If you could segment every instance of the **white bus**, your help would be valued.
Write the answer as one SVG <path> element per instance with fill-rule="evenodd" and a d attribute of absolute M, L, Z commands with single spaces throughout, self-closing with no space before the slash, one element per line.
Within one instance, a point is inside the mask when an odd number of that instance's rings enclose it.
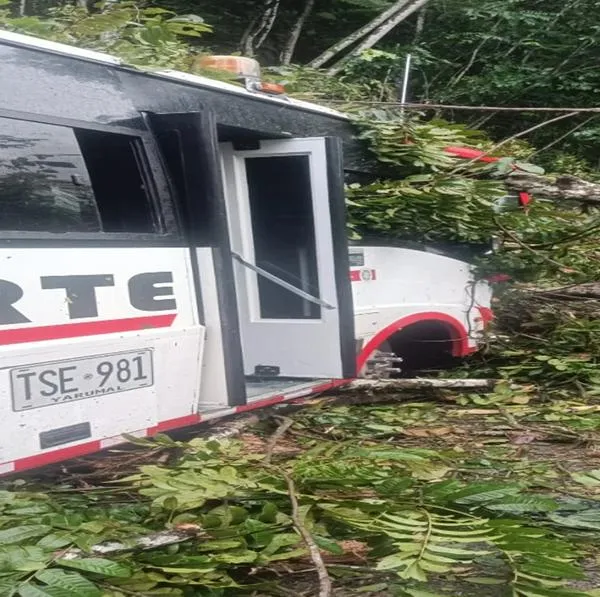
<path fill-rule="evenodd" d="M 347 247 L 343 176 L 362 167 L 347 117 L 326 108 L 182 73 L 146 73 L 124 66 L 113 57 L 7 32 L 0 32 L 0 474 L 7 474 L 97 451 L 124 441 L 121 435 L 147 436 L 221 416 L 321 392 L 367 371 L 378 350 L 391 351 L 399 333 L 418 322 L 438 325 L 455 357 L 473 352 L 490 305 L 487 285 L 473 283 L 469 265 L 454 259 L 406 249 Z"/>

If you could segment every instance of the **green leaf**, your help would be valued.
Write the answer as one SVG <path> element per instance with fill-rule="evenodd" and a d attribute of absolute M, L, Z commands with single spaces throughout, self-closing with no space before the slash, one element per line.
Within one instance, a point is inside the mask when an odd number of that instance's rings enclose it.
<path fill-rule="evenodd" d="M 268 523 L 273 523 L 276 521 L 276 517 L 278 513 L 278 509 L 276 504 L 268 500 L 263 506 L 259 519 L 261 522 Z"/>
<path fill-rule="evenodd" d="M 493 511 L 498 512 L 524 513 L 543 512 L 551 512 L 557 509 L 558 505 L 555 500 L 549 498 L 545 498 L 537 496 L 509 496 L 503 501 L 496 503 L 486 504 L 486 508 Z"/>
<path fill-rule="evenodd" d="M 411 597 L 448 597 L 448 594 L 444 595 L 439 593 L 433 593 L 419 589 L 411 588 L 404 588 L 403 590 L 405 594 Z"/>
<path fill-rule="evenodd" d="M 58 588 L 67 591 L 75 597 L 101 597 L 103 592 L 91 582 L 76 572 L 68 572 L 58 569 L 46 569 L 36 573 L 36 578 L 50 587 Z"/>
<path fill-rule="evenodd" d="M 447 546 L 446 545 L 442 546 L 433 544 L 428 545 L 428 550 L 442 554 L 463 557 L 471 557 L 475 555 L 484 555 L 492 552 L 480 550 L 469 550 Z M 478 539 L 472 539 L 473 542 Z"/>
<path fill-rule="evenodd" d="M 249 550 L 240 550 L 236 551 L 224 552 L 218 554 L 214 556 L 214 559 L 219 561 L 220 563 L 231 564 L 239 564 L 252 563 L 256 562 L 258 555 L 256 552 Z"/>
<path fill-rule="evenodd" d="M 458 504 L 471 505 L 481 505 L 503 499 L 509 496 L 513 496 L 517 494 L 521 491 L 521 487 L 516 485 L 489 483 L 484 483 L 480 484 L 472 484 L 462 490 L 448 496 L 448 500 Z"/>
<path fill-rule="evenodd" d="M 337 555 L 342 555 L 345 553 L 344 550 L 335 540 L 317 535 L 313 535 L 313 539 L 319 548 L 327 551 L 332 554 Z"/>
<path fill-rule="evenodd" d="M 392 569 L 403 568 L 407 566 L 406 560 L 404 555 L 400 554 L 392 554 L 381 559 L 377 564 L 376 568 L 379 570 L 388 570 Z M 419 545 L 415 544 L 418 552 Z"/>
<path fill-rule="evenodd" d="M 570 473 L 573 480 L 587 487 L 596 487 L 600 486 L 600 469 L 596 469 L 584 472 Z"/>
<path fill-rule="evenodd" d="M 544 175 L 545 171 L 542 167 L 526 162 L 515 161 L 515 165 L 516 167 L 526 172 L 539 175 Z"/>
<path fill-rule="evenodd" d="M 0 545 L 4 545 L 20 543 L 29 539 L 36 538 L 48 533 L 53 529 L 46 525 L 23 525 L 14 527 L 8 529 L 0 530 Z"/>
<path fill-rule="evenodd" d="M 375 459 L 392 460 L 422 461 L 428 458 L 439 456 L 436 452 L 432 450 L 416 449 L 412 450 L 406 449 L 369 449 L 361 448 L 357 450 L 357 455 L 362 457 Z"/>
<path fill-rule="evenodd" d="M 108 577 L 127 578 L 131 576 L 132 572 L 129 567 L 121 563 L 102 558 L 84 558 L 71 560 L 63 559 L 57 559 L 55 564 L 66 567 L 94 573 L 99 575 Z"/>
<path fill-rule="evenodd" d="M 585 576 L 579 567 L 568 561 L 562 561 L 555 558 L 544 557 L 539 555 L 527 557 L 525 562 L 521 563 L 519 566 L 520 571 L 538 576 L 538 575 L 557 578 L 558 579 L 583 579 Z"/>
<path fill-rule="evenodd" d="M 376 584 L 368 585 L 364 585 L 354 590 L 354 593 L 358 594 L 365 593 L 375 593 L 387 590 L 390 584 L 386 583 L 378 583 Z"/>
<path fill-rule="evenodd" d="M 63 591 L 63 589 L 50 587 L 43 587 L 39 585 L 35 585 L 30 582 L 19 587 L 17 593 L 21 597 L 73 597 L 72 593 Z"/>
<path fill-rule="evenodd" d="M 294 533 L 280 533 L 273 536 L 273 537 L 267 546 L 261 551 L 261 555 L 270 556 L 276 553 L 282 548 L 287 547 L 295 546 L 300 542 L 300 537 Z"/>
<path fill-rule="evenodd" d="M 555 513 L 550 513 L 548 516 L 549 520 L 554 523 L 569 528 L 588 530 L 600 530 L 600 511 L 593 509 L 568 515 L 564 515 Z"/>
<path fill-rule="evenodd" d="M 72 540 L 66 536 L 62 536 L 56 533 L 52 533 L 47 535 L 39 540 L 36 545 L 44 549 L 52 550 L 56 550 L 67 546 L 72 544 Z"/>

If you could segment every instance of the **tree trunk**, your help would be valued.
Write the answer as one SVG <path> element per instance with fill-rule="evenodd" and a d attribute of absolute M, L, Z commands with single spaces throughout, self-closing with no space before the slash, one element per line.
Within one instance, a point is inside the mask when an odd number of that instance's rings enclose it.
<path fill-rule="evenodd" d="M 290 32 L 288 40 L 283 49 L 280 56 L 280 63 L 283 65 L 288 65 L 291 63 L 296 46 L 304 26 L 315 5 L 315 0 L 306 0 L 304 8 Z"/>
<path fill-rule="evenodd" d="M 493 389 L 499 380 L 495 379 L 428 379 L 418 378 L 396 379 L 368 379 L 360 378 L 352 381 L 348 384 L 338 389 L 338 391 L 373 390 L 392 390 L 432 388 L 437 389 L 472 390 L 489 390 Z"/>
<path fill-rule="evenodd" d="M 264 42 L 271 30 L 276 19 L 279 7 L 280 0 L 267 0 L 265 4 L 262 15 L 253 19 L 245 31 L 240 42 L 240 49 L 243 56 L 253 57 L 256 51 Z"/>
<path fill-rule="evenodd" d="M 253 56 L 253 41 L 254 37 L 253 32 L 257 25 L 260 19 L 256 17 L 252 19 L 243 34 L 239 44 L 240 50 L 243 56 Z"/>
<path fill-rule="evenodd" d="M 546 177 L 528 173 L 521 172 L 512 174 L 506 178 L 505 183 L 508 188 L 520 192 L 529 192 L 532 196 L 559 201 L 572 201 L 592 205 L 600 206 L 600 184 L 592 183 L 570 175 L 561 175 L 554 181 Z"/>
<path fill-rule="evenodd" d="M 423 32 L 425 27 L 425 23 L 426 17 L 427 6 L 423 6 L 419 12 L 417 16 L 417 21 L 413 41 L 413 45 L 416 46 L 420 41 Z"/>
<path fill-rule="evenodd" d="M 269 12 L 268 16 L 264 24 L 254 45 L 254 51 L 258 50 L 262 45 L 271 31 L 276 20 L 280 4 L 280 0 L 276 0 L 271 3 L 271 8 Z"/>
<path fill-rule="evenodd" d="M 359 55 L 363 51 L 371 48 L 398 25 L 405 20 L 415 12 L 424 6 L 430 0 L 417 0 L 412 3 L 376 28 L 372 33 L 357 46 L 347 55 L 337 62 L 327 71 L 329 75 L 334 75 L 338 73 L 352 57 Z"/>
<path fill-rule="evenodd" d="M 600 300 L 600 281 L 595 281 L 566 287 L 536 291 L 536 294 L 557 300 L 586 299 Z"/>
<path fill-rule="evenodd" d="M 316 58 L 306 65 L 313 68 L 320 68 L 336 56 L 343 50 L 355 43 L 393 16 L 412 0 L 397 0 L 391 7 L 376 17 L 371 21 L 338 42 L 326 50 Z"/>

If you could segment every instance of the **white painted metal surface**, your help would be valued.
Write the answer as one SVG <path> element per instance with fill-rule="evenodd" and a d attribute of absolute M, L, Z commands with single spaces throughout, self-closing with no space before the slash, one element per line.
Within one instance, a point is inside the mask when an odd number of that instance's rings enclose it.
<path fill-rule="evenodd" d="M 21 470 L 115 445 L 123 441 L 122 432 L 143 437 L 164 430 L 321 392 L 342 382 L 322 380 L 274 390 L 272 396 L 261 395 L 259 401 L 235 408 L 226 406 L 226 392 L 218 309 L 214 292 L 214 269 L 210 249 L 199 249 L 198 254 L 205 300 L 206 343 L 203 351 L 205 329 L 197 324 L 188 254 L 184 249 L 146 249 L 81 249 L 81 259 L 73 260 L 70 249 L 33 250 L 0 250 L 3 279 L 13 280 L 22 287 L 24 294 L 14 305 L 32 321 L 10 327 L 9 333 L 65 334 L 66 326 L 72 325 L 65 293 L 59 289 L 41 290 L 38 276 L 32 273 L 30 265 L 34 259 L 43 275 L 113 274 L 115 285 L 96 289 L 98 316 L 76 321 L 76 325 L 108 324 L 149 315 L 131 305 L 127 284 L 130 277 L 144 271 L 170 271 L 173 276 L 173 295 L 177 301 L 177 309 L 157 313 L 173 320 L 168 327 L 133 330 L 26 343 L 0 345 L 0 362 L 10 364 L 0 369 L 0 415 L 10 433 L 3 436 L 0 446 L 0 474 Z M 485 282 L 475 285 L 474 301 L 468 288 L 473 286 L 473 275 L 467 263 L 433 254 L 405 249 L 379 247 L 352 247 L 352 254 L 362 253 L 362 265 L 352 267 L 350 272 L 355 303 L 357 334 L 367 345 L 395 325 L 443 315 L 458 328 L 470 330 L 467 347 L 474 349 L 483 326 L 476 307 L 490 308 L 491 291 Z M 150 348 L 154 356 L 154 386 L 18 412 L 11 411 L 10 368 L 24 365 Z M 40 449 L 39 432 L 80 424 L 88 421 L 93 435 L 52 449 Z M 153 267 L 140 268 L 140 262 Z"/>
<path fill-rule="evenodd" d="M 195 413 L 198 409 L 204 328 L 198 324 L 189 264 L 189 253 L 183 248 L 79 248 L 75 259 L 72 249 L 0 249 L 1 279 L 19 285 L 24 295 L 12 305 L 28 322 L 2 326 L 0 338 L 0 419 L 5 430 L 0 443 L 0 463 L 34 455 L 42 451 L 40 434 L 68 427 L 89 425 L 89 434 L 79 434 L 74 442 L 64 442 L 57 447 L 84 441 L 89 442 L 154 426 L 161 421 Z M 137 363 L 121 361 L 121 377 L 116 368 L 121 353 L 142 350 L 151 351 L 153 372 L 141 371 L 142 375 L 151 373 L 152 385 L 126 391 L 119 391 L 120 381 L 139 373 L 124 371 Z M 88 377 L 87 385 L 97 383 L 98 395 L 82 397 L 72 359 L 98 357 L 112 363 L 114 369 L 106 384 L 100 385 L 111 366 L 106 364 L 98 370 L 96 360 L 84 372 Z M 89 293 L 67 296 L 67 290 L 47 281 L 50 277 L 93 276 L 104 278 L 106 285 L 98 286 Z M 48 406 L 34 407 L 15 411 L 11 406 L 18 382 L 20 395 L 27 388 L 44 393 Z M 11 380 L 11 369 L 39 366 L 48 371 L 41 381 L 33 377 L 40 368 L 14 372 Z M 84 297 L 88 317 L 78 317 Z M 156 274 L 145 279 L 133 278 L 144 273 Z M 95 315 L 88 299 L 96 301 Z M 114 392 L 102 393 L 110 385 Z M 172 282 L 151 282 L 172 278 Z M 168 301 L 164 308 L 159 301 Z"/>
<path fill-rule="evenodd" d="M 351 267 L 351 274 L 355 315 L 356 336 L 366 345 L 386 329 L 393 333 L 394 329 L 420 321 L 441 321 L 463 336 L 461 352 L 465 354 L 476 349 L 484 324 L 479 308 L 491 309 L 491 289 L 485 281 L 475 282 L 474 273 L 470 265 L 461 261 L 432 253 L 392 247 L 351 247 L 351 263 L 358 264 Z"/>

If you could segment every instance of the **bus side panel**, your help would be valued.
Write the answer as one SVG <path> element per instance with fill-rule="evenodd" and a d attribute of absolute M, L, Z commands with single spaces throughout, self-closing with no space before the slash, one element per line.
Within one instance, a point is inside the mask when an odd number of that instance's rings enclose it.
<path fill-rule="evenodd" d="M 0 463 L 31 457 L 50 451 L 139 431 L 160 430 L 162 422 L 188 417 L 197 413 L 205 329 L 199 324 L 191 274 L 189 250 L 181 248 L 28 248 L 24 249 L 0 249 L 0 262 L 5 293 L 11 292 L 12 304 L 0 303 L 0 432 Z"/>
<path fill-rule="evenodd" d="M 464 354 L 476 349 L 478 333 L 482 330 L 482 324 L 475 319 L 479 316 L 478 306 L 489 308 L 491 297 L 486 285 L 475 284 L 472 268 L 468 263 L 436 254 L 394 247 L 382 247 L 351 247 L 350 255 L 354 262 L 351 273 L 357 335 L 366 344 L 383 330 L 409 318 L 414 322 L 419 320 L 419 316 L 423 314 L 423 320 L 436 318 L 431 314 L 440 314 L 452 322 L 464 337 Z"/>

